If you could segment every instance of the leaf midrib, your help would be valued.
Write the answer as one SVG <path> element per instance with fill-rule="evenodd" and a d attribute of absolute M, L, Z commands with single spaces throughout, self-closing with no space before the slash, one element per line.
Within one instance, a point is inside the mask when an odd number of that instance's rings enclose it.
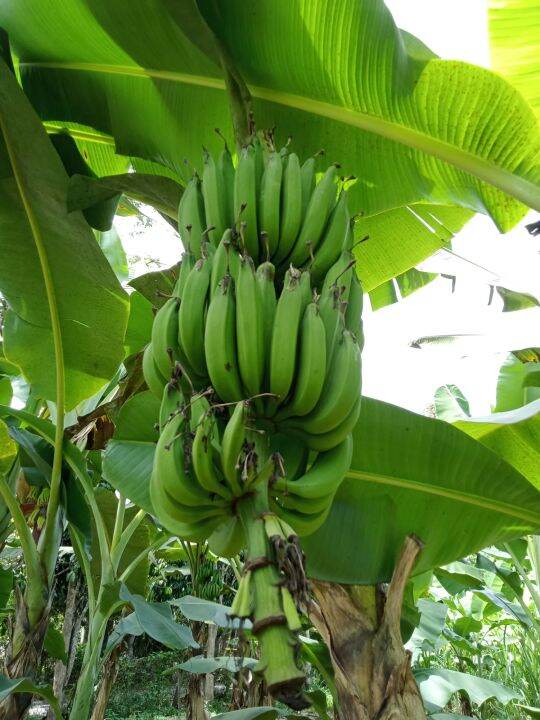
<path fill-rule="evenodd" d="M 520 200 L 529 207 L 540 211 L 540 187 L 488 161 L 432 136 L 393 121 L 377 116 L 299 95 L 284 92 L 257 86 L 250 86 L 249 89 L 253 97 L 332 119 L 384 137 L 391 140 L 436 157 L 498 188 L 504 192 Z M 22 68 L 34 68 L 68 70 L 92 72 L 158 79 L 220 90 L 225 90 L 225 82 L 220 78 L 132 66 L 112 65 L 94 63 L 46 62 L 22 62 L 18 64 Z"/>
<path fill-rule="evenodd" d="M 388 485 L 408 490 L 439 496 L 455 501 L 493 511 L 523 520 L 535 527 L 540 526 L 540 515 L 508 503 L 504 503 L 470 493 L 406 478 L 350 469 L 344 477 L 369 482 L 381 485 Z"/>

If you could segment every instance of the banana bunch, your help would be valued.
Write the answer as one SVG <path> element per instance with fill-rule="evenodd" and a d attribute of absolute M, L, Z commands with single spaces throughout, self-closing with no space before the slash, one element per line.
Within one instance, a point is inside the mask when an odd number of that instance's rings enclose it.
<path fill-rule="evenodd" d="M 338 165 L 331 165 L 322 175 L 320 181 L 316 183 L 316 157 L 311 157 L 302 165 L 297 155 L 285 148 L 277 152 L 270 137 L 266 144 L 256 137 L 253 142 L 240 151 L 235 169 L 227 145 L 216 160 L 205 150 L 202 177 L 195 174 L 189 182 L 180 202 L 178 217 L 178 228 L 185 245 L 197 259 L 201 257 L 206 242 L 217 248 L 226 231 L 234 227 L 240 238 L 240 251 L 251 256 L 256 264 L 264 260 L 272 260 L 281 278 L 289 266 L 309 268 L 314 282 L 317 287 L 343 250 L 350 249 L 352 244 L 351 219 L 347 205 L 347 192 L 343 189 L 338 192 Z"/>
<path fill-rule="evenodd" d="M 267 261 L 255 268 L 250 255 L 240 255 L 226 233 L 214 255 L 204 255 L 189 267 L 192 256 L 186 252 L 173 295 L 156 314 L 150 343 L 143 353 L 143 371 L 148 386 L 159 398 L 175 370 L 185 389 L 200 390 L 211 385 L 220 400 L 230 404 L 253 398 L 255 413 L 276 431 L 289 430 L 313 451 L 326 451 L 338 445 L 349 435 L 357 421 L 360 407 L 361 372 L 361 327 L 362 289 L 353 269 L 354 261 L 350 251 L 343 251 L 325 276 L 319 296 L 312 284 L 310 271 L 289 268 L 285 275 L 281 294 L 276 298 L 274 265 Z M 235 275 L 231 274 L 231 257 L 235 257 Z"/>
<path fill-rule="evenodd" d="M 306 605 L 308 594 L 298 537 L 315 532 L 326 519 L 336 493 L 351 463 L 352 432 L 360 413 L 362 328 L 362 289 L 353 266 L 351 221 L 344 189 L 338 194 L 337 166 L 330 166 L 316 184 L 314 157 L 301 166 L 296 154 L 263 147 L 258 139 L 240 152 L 236 168 L 226 147 L 216 161 L 205 151 L 202 178 L 195 175 L 187 185 L 179 209 L 179 228 L 186 246 L 173 294 L 156 313 L 151 339 L 142 356 L 143 373 L 149 390 L 161 399 L 159 431 L 149 492 L 157 518 L 171 532 L 191 541 L 207 542 L 212 553 L 229 558 L 246 549 L 244 571 L 231 612 L 236 618 L 250 618 L 261 649 L 261 670 L 272 694 L 298 710 L 306 705 L 301 689 L 305 677 L 297 662 L 297 635 L 301 627 L 298 608 Z"/>

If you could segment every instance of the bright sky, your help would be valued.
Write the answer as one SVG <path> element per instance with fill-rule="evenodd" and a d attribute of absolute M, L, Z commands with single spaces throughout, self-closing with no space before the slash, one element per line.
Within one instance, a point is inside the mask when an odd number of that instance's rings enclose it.
<path fill-rule="evenodd" d="M 498 368 L 509 350 L 540 345 L 540 309 L 501 314 L 502 303 L 497 295 L 488 307 L 489 283 L 498 283 L 515 290 L 539 294 L 540 262 L 540 238 L 532 238 L 524 228 L 524 223 L 507 235 L 501 236 L 489 219 L 477 215 L 454 241 L 454 250 L 463 260 L 442 253 L 427 261 L 423 268 L 458 275 L 455 293 L 451 293 L 450 282 L 441 278 L 401 302 L 373 313 L 367 308 L 365 315 L 366 346 L 363 353 L 365 394 L 420 412 L 432 402 L 435 390 L 442 384 L 453 383 L 459 386 L 470 401 L 473 414 L 487 415 L 493 401 Z M 459 59 L 489 67 L 486 1 L 479 0 L 385 0 L 399 26 L 417 36 L 443 58 Z M 159 233 L 132 235 L 130 219 L 120 218 L 118 228 L 128 255 L 159 257 L 166 267 L 177 261 L 180 248 L 178 238 L 164 223 Z M 444 345 L 421 350 L 411 348 L 408 343 L 422 336 L 458 333 L 478 334 L 454 346 Z M 146 269 L 140 262 L 136 271 L 145 273 Z M 486 269 L 481 271 L 474 263 Z"/>

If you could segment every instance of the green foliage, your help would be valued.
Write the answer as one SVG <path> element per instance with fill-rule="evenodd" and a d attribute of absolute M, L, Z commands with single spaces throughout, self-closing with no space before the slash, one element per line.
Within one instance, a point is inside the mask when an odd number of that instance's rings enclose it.
<path fill-rule="evenodd" d="M 56 397 L 56 372 L 52 330 L 57 315 L 58 331 L 66 373 L 66 405 L 69 409 L 98 390 L 114 373 L 123 355 L 122 341 L 127 319 L 127 299 L 83 218 L 78 213 L 68 214 L 60 199 L 66 195 L 68 177 L 37 116 L 8 67 L 0 60 L 0 92 L 2 100 L 0 154 L 5 190 L 0 208 L 4 228 L 0 240 L 0 252 L 3 258 L 0 274 L 0 289 L 11 307 L 6 314 L 3 331 L 5 356 L 23 370 L 25 376 L 42 396 L 53 401 Z"/>
<path fill-rule="evenodd" d="M 337 494 L 328 518 L 323 527 L 304 540 L 310 576 L 329 581 L 351 583 L 372 583 L 389 579 L 397 554 L 406 535 L 414 533 L 426 544 L 414 569 L 416 573 L 456 560 L 493 542 L 534 531 L 540 525 L 540 495 L 526 479 L 491 451 L 451 426 L 372 399 L 364 398 L 360 420 L 354 432 L 354 452 L 351 468 Z"/>

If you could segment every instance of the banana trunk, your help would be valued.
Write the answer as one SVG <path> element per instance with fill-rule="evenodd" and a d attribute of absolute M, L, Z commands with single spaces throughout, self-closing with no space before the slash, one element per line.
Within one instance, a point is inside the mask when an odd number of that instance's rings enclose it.
<path fill-rule="evenodd" d="M 281 586 L 283 579 L 277 568 L 274 553 L 265 529 L 264 514 L 269 512 L 269 507 L 266 487 L 256 486 L 252 495 L 241 501 L 238 508 L 247 541 L 247 553 L 246 570 L 251 573 L 253 633 L 258 639 L 260 651 L 260 662 L 258 668 L 263 675 L 269 690 L 273 696 L 294 709 L 302 709 L 308 705 L 302 692 L 305 677 L 298 663 L 298 644 L 295 634 L 289 627 L 283 605 Z"/>

